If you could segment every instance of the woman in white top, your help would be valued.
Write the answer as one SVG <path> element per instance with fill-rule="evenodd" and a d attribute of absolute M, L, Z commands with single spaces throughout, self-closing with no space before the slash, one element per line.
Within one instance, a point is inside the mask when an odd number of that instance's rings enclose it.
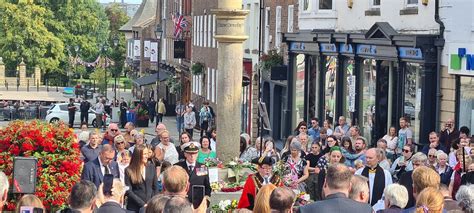
<path fill-rule="evenodd" d="M 401 153 L 402 150 L 397 150 L 397 143 L 398 141 L 397 132 L 396 128 L 392 126 L 393 127 L 390 127 L 388 132 L 383 138 L 386 142 L 387 140 L 387 150 L 386 148 L 387 156 L 388 158 L 393 160 L 393 159 L 397 157 L 391 157 L 393 156 L 397 153 Z"/>
<path fill-rule="evenodd" d="M 326 119 L 323 123 L 323 128 L 326 129 L 326 135 L 328 136 L 333 135 L 333 131 L 334 132 L 328 119 Z"/>
<path fill-rule="evenodd" d="M 118 162 L 119 169 L 120 179 L 123 184 L 125 184 L 124 177 L 125 179 L 124 173 L 126 168 L 129 166 L 131 158 L 130 152 L 126 150 L 123 151 L 118 154 L 121 156 L 121 161 Z"/>

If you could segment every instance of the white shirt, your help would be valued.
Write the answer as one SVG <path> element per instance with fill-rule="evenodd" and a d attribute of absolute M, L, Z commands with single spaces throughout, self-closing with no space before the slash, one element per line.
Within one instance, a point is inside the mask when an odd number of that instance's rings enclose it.
<path fill-rule="evenodd" d="M 117 165 L 119 166 L 119 170 L 120 178 L 121 182 L 125 185 L 124 179 L 125 175 L 125 169 L 130 165 L 124 165 L 120 163 Z"/>
<path fill-rule="evenodd" d="M 216 145 L 216 141 L 215 140 L 211 138 L 210 143 L 211 150 L 216 152 L 217 154 Z"/>
<path fill-rule="evenodd" d="M 171 142 L 168 146 L 163 145 L 163 143 L 159 143 L 158 145 L 165 153 L 164 157 L 164 161 L 168 161 L 172 165 L 178 162 L 179 160 L 179 155 L 176 149 Z"/>
<path fill-rule="evenodd" d="M 105 168 L 101 161 L 100 157 L 98 157 L 100 168 L 103 176 L 104 174 L 105 176 Z M 107 164 L 107 168 L 109 169 L 109 174 L 110 172 L 110 168 Z"/>
<path fill-rule="evenodd" d="M 196 163 L 192 164 L 187 161 L 186 162 L 188 171 L 191 165 L 194 171 L 195 167 L 196 169 L 195 164 Z"/>
<path fill-rule="evenodd" d="M 369 203 L 371 203 L 372 199 L 374 182 L 375 174 L 376 173 L 369 173 L 369 186 L 370 194 Z M 385 187 L 393 183 L 392 181 L 392 177 L 389 171 L 384 169 L 385 183 Z M 361 175 L 362 172 L 365 167 L 359 169 L 354 173 L 357 175 Z"/>

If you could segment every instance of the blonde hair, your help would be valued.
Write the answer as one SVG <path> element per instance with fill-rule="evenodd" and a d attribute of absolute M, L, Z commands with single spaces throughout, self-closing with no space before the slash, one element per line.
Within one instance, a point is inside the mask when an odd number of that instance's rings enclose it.
<path fill-rule="evenodd" d="M 419 195 L 416 200 L 417 200 L 416 205 L 416 213 L 422 213 L 426 212 L 435 213 L 439 213 L 443 212 L 444 203 L 444 199 L 443 195 L 437 188 L 429 187 L 423 190 Z"/>
<path fill-rule="evenodd" d="M 429 187 L 438 188 L 440 184 L 440 177 L 438 173 L 432 169 L 428 167 L 424 166 L 420 166 L 414 170 L 412 174 L 413 184 L 413 188 L 417 194 L 418 193 L 419 193 L 424 189 Z"/>
<path fill-rule="evenodd" d="M 182 167 L 174 165 L 166 169 L 163 173 L 163 186 L 165 190 L 166 191 L 170 193 L 180 193 L 186 190 L 188 186 L 188 183 L 189 177 L 187 173 Z"/>
<path fill-rule="evenodd" d="M 258 191 L 258 192 L 256 196 L 255 203 L 253 210 L 254 213 L 267 213 L 271 211 L 270 205 L 269 204 L 270 196 L 274 189 L 276 189 L 276 186 L 272 184 L 268 184 L 264 186 Z"/>
<path fill-rule="evenodd" d="M 40 208 L 44 210 L 44 206 L 41 200 L 36 196 L 31 194 L 29 194 L 22 196 L 22 197 L 18 203 L 17 202 L 16 210 L 15 212 L 19 213 L 22 206 L 28 206 L 38 208 Z"/>

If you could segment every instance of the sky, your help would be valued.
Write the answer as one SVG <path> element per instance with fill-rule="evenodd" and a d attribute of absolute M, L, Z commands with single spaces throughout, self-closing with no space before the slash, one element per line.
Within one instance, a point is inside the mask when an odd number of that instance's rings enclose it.
<path fill-rule="evenodd" d="M 143 1 L 141 0 L 125 0 L 125 3 L 128 3 L 139 4 Z M 100 0 L 101 3 L 105 3 L 114 2 L 114 1 L 119 3 L 122 1 L 120 0 Z"/>

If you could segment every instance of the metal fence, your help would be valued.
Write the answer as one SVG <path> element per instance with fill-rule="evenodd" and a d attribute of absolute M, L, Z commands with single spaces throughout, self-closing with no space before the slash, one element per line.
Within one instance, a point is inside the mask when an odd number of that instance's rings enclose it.
<path fill-rule="evenodd" d="M 15 108 L 15 107 L 11 106 L 3 107 L 0 108 L 0 119 L 5 121 L 10 120 L 14 120 L 19 119 L 23 120 L 40 119 L 45 119 L 49 106 L 31 105 L 33 106 Z"/>

